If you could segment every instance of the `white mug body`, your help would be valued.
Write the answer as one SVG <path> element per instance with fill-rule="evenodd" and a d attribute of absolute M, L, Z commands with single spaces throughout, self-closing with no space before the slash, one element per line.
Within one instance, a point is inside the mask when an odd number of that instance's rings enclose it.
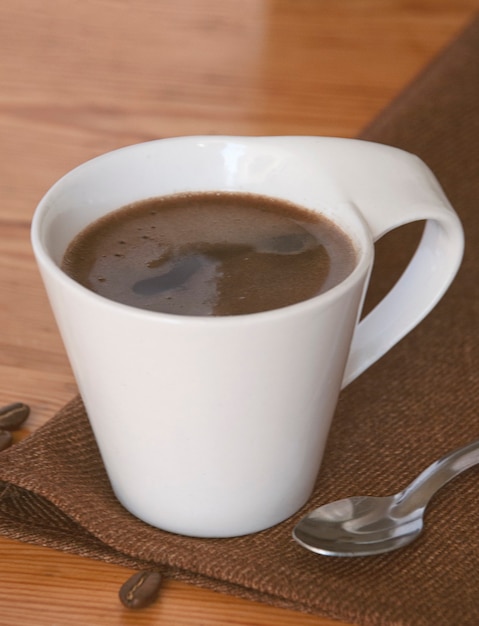
<path fill-rule="evenodd" d="M 335 176 L 326 168 L 319 168 L 313 153 L 336 146 L 344 140 L 315 140 L 298 151 L 303 139 L 212 137 L 187 137 L 149 142 L 114 151 L 88 162 L 66 175 L 48 191 L 37 208 L 32 227 L 33 248 L 106 470 L 117 498 L 131 513 L 150 524 L 171 532 L 203 537 L 229 537 L 263 530 L 291 516 L 306 502 L 314 486 L 347 365 L 374 257 L 374 233 L 367 218 L 345 191 L 342 179 L 348 172 Z M 316 297 L 291 306 L 255 314 L 218 317 L 182 316 L 145 311 L 109 300 L 80 286 L 60 269 L 63 253 L 74 236 L 92 221 L 117 208 L 139 200 L 186 191 L 248 192 L 281 198 L 326 215 L 352 238 L 358 258 L 353 272 L 337 286 Z M 460 255 L 458 242 L 455 261 L 457 270 Z"/>

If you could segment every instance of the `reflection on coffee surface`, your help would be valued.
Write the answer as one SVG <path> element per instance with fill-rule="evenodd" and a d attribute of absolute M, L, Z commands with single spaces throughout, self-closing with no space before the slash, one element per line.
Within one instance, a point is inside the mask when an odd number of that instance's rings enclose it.
<path fill-rule="evenodd" d="M 65 254 L 62 267 L 67 274 L 89 289 L 109 299 L 147 310 L 184 315 L 233 315 L 254 313 L 284 307 L 313 297 L 333 287 L 343 280 L 354 268 L 356 255 L 350 238 L 324 216 L 281 200 L 247 193 L 200 192 L 159 197 L 132 204 L 112 212 L 89 225 L 72 241 Z"/>

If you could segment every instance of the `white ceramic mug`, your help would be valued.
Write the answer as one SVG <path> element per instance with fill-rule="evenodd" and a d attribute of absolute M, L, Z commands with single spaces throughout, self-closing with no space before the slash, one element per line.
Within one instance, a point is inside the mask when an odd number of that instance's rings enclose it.
<path fill-rule="evenodd" d="M 228 137 L 212 136 L 165 139 L 136 145 L 105 154 L 73 170 L 52 187 L 38 205 L 32 224 L 33 248 L 113 489 L 124 506 L 140 519 L 163 529 L 192 536 L 215 537 L 235 536 L 265 529 L 295 513 L 306 502 L 313 488 L 340 389 L 377 360 L 418 323 L 438 302 L 457 272 L 463 254 L 463 234 L 460 222 L 430 170 L 416 157 L 400 150 L 358 140 L 306 137 Z M 252 192 L 282 198 L 327 215 L 349 234 L 359 254 L 356 268 L 342 283 L 319 296 L 288 307 L 255 314 L 224 317 L 191 317 L 150 312 L 110 301 L 82 287 L 59 269 L 68 242 L 84 227 L 107 212 L 140 199 L 185 191 L 207 190 Z M 427 220 L 424 234 L 410 265 L 393 289 L 365 319 L 358 323 L 374 255 L 374 241 L 393 228 L 417 220 Z"/>

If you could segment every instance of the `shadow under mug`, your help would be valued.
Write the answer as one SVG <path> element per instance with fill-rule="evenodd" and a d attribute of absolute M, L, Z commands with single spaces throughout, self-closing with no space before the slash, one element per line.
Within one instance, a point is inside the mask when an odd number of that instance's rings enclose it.
<path fill-rule="evenodd" d="M 458 270 L 463 254 L 463 234 L 460 222 L 431 171 L 414 155 L 390 147 L 357 140 L 313 137 L 241 137 L 201 136 L 164 139 L 131 146 L 97 157 L 67 174 L 48 191 L 37 207 L 32 224 L 33 249 L 113 489 L 120 502 L 139 519 L 168 531 L 203 537 L 225 537 L 250 533 L 270 527 L 295 513 L 309 499 L 317 474 L 340 390 L 377 360 L 428 314 L 445 292 Z M 106 213 L 141 199 L 186 191 L 240 191 L 282 198 L 327 215 L 351 237 L 359 257 L 354 271 L 337 286 L 314 298 L 284 308 L 253 314 L 222 317 L 182 316 L 151 312 L 110 301 L 82 287 L 60 270 L 64 249 L 82 228 Z M 374 241 L 395 227 L 425 219 L 425 231 L 410 264 L 388 295 L 360 322 L 360 316 L 374 257 Z"/>

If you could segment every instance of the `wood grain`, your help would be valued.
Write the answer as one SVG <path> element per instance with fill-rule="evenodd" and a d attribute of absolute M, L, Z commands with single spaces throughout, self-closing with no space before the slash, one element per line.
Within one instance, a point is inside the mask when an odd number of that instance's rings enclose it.
<path fill-rule="evenodd" d="M 0 5 L 0 290 L 0 405 L 23 400 L 33 408 L 22 437 L 40 426 L 75 393 L 76 387 L 34 263 L 29 241 L 29 225 L 35 205 L 49 186 L 67 170 L 98 154 L 134 142 L 181 134 L 301 134 L 353 136 L 388 103 L 478 11 L 477 0 L 187 0 L 90 0 L 62 2 L 51 0 L 4 0 Z M 119 585 L 131 574 L 127 569 L 0 538 L 0 625 L 101 624 L 105 626 L 136 624 L 285 626 L 295 624 L 331 626 L 337 622 L 249 602 L 175 582 L 166 582 L 159 603 L 139 613 L 122 608 L 117 598 Z"/>

